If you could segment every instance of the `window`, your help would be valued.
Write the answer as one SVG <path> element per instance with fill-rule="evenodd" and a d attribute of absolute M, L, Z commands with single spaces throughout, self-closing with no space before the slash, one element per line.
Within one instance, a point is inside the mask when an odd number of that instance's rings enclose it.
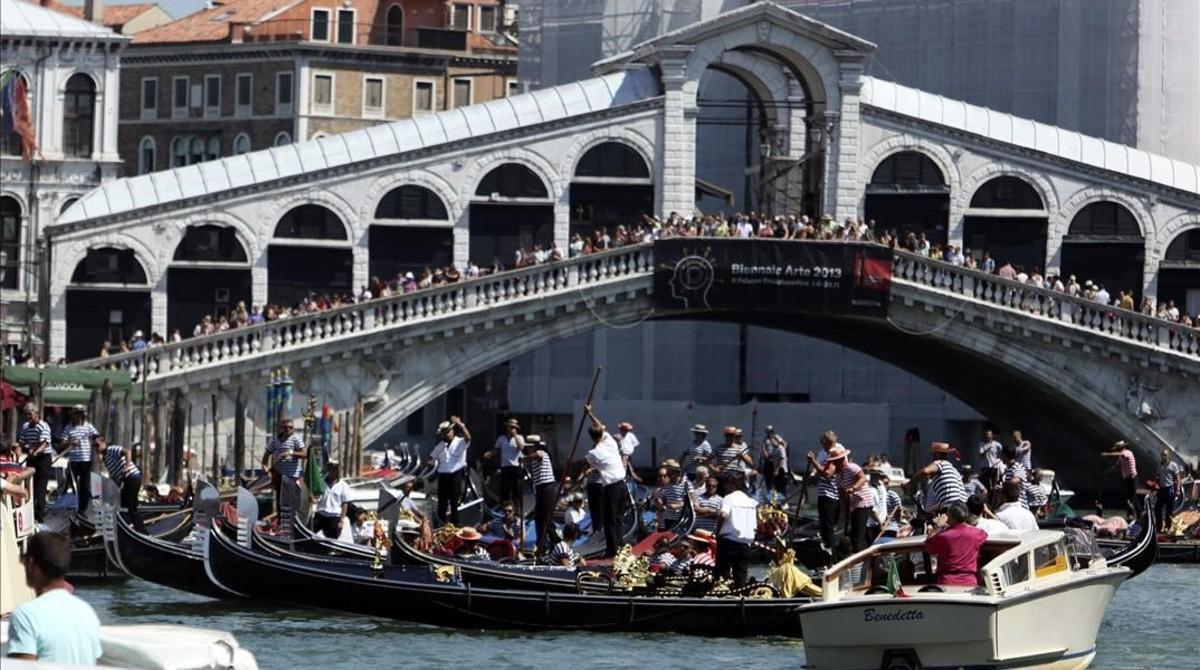
<path fill-rule="evenodd" d="M 455 108 L 469 106 L 472 102 L 472 79 L 453 79 L 453 105 Z"/>
<path fill-rule="evenodd" d="M 170 147 L 171 151 L 171 167 L 180 167 L 188 165 L 188 139 L 184 137 L 176 137 L 172 139 Z"/>
<path fill-rule="evenodd" d="M 519 81 L 515 79 L 506 79 L 506 96 L 510 97 L 521 93 Z"/>
<path fill-rule="evenodd" d="M 0 288 L 9 289 L 15 289 L 19 287 L 20 263 L 20 241 L 21 205 L 14 197 L 4 196 L 0 198 L 0 273 L 2 277 L 0 281 Z"/>
<path fill-rule="evenodd" d="M 196 136 L 192 136 L 190 140 L 189 145 L 188 164 L 195 164 L 205 161 L 205 151 L 206 147 L 204 138 Z"/>
<path fill-rule="evenodd" d="M 207 117 L 219 117 L 221 113 L 220 109 L 221 105 L 221 75 L 206 75 L 204 82 L 204 115 Z"/>
<path fill-rule="evenodd" d="M 236 79 L 236 96 L 235 100 L 236 104 L 235 113 L 239 116 L 250 116 L 252 112 L 253 92 L 253 78 L 252 74 L 246 73 L 239 73 Z"/>
<path fill-rule="evenodd" d="M 63 119 L 63 152 L 70 157 L 87 158 L 91 157 L 93 146 L 94 122 L 96 95 L 94 81 L 87 75 L 78 72 L 68 80 L 65 92 Z"/>
<path fill-rule="evenodd" d="M 154 119 L 157 115 L 157 78 L 143 78 L 141 81 L 141 117 L 144 119 Z"/>
<path fill-rule="evenodd" d="M 10 125 L 0 112 L 0 154 L 5 155 L 18 156 L 22 155 L 23 143 L 21 137 L 16 131 L 15 124 Z M 10 75 L 19 78 L 19 83 L 26 85 L 26 99 L 32 119 L 33 115 L 34 96 L 28 93 L 28 80 L 24 75 L 12 70 L 7 70 L 0 74 L 0 91 L 4 88 L 2 84 L 7 82 Z M 12 86 L 16 87 L 17 81 Z"/>
<path fill-rule="evenodd" d="M 273 141 L 273 146 L 279 147 L 280 146 L 285 146 L 292 143 L 292 139 L 289 133 L 281 130 L 275 137 Z"/>
<path fill-rule="evenodd" d="M 293 100 L 293 74 L 290 72 L 278 72 L 276 75 L 276 87 L 275 110 L 276 114 L 290 114 L 292 110 Z"/>
<path fill-rule="evenodd" d="M 1001 567 L 1002 572 L 1006 586 L 1013 586 L 1029 579 L 1029 573 L 1028 554 L 1022 554 L 1022 555 L 1010 561 Z"/>
<path fill-rule="evenodd" d="M 313 101 L 313 112 L 333 113 L 333 75 L 329 74 L 314 74 Z"/>
<path fill-rule="evenodd" d="M 249 136 L 245 133 L 240 133 L 235 138 L 233 142 L 233 154 L 238 155 L 248 153 L 251 149 L 251 141 Z"/>
<path fill-rule="evenodd" d="M 65 213 L 70 207 L 76 203 L 80 199 L 77 197 L 67 197 L 63 202 L 59 210 L 59 216 Z"/>
<path fill-rule="evenodd" d="M 313 41 L 321 41 L 328 42 L 330 38 L 329 33 L 330 13 L 328 9 L 314 9 L 312 11 L 312 22 L 310 39 Z"/>
<path fill-rule="evenodd" d="M 497 8 L 494 6 L 481 6 L 479 9 L 478 30 L 482 33 L 492 33 L 496 32 L 496 12 Z"/>
<path fill-rule="evenodd" d="M 221 152 L 220 141 L 218 137 L 213 136 L 208 138 L 206 145 L 205 160 L 214 160 L 221 157 Z"/>
<path fill-rule="evenodd" d="M 355 11 L 352 9 L 339 9 L 337 19 L 337 43 L 342 44 L 353 44 L 355 41 Z"/>
<path fill-rule="evenodd" d="M 435 83 L 432 81 L 419 81 L 414 81 L 413 108 L 413 115 L 432 112 L 434 110 L 435 88 Z"/>
<path fill-rule="evenodd" d="M 363 100 L 363 115 L 367 117 L 382 117 L 384 114 L 384 80 L 380 77 L 364 77 Z"/>
<path fill-rule="evenodd" d="M 452 4 L 450 11 L 450 18 L 449 27 L 455 30 L 466 31 L 470 30 L 470 25 L 471 5 L 463 4 Z"/>
<path fill-rule="evenodd" d="M 156 147 L 153 137 L 147 136 L 141 139 L 139 146 L 138 173 L 140 175 L 152 172 L 156 169 Z"/>
<path fill-rule="evenodd" d="M 189 103 L 189 80 L 187 76 L 181 77 L 174 77 L 172 81 L 172 113 L 174 117 L 186 116 Z"/>
<path fill-rule="evenodd" d="M 403 39 L 403 9 L 398 5 L 392 5 L 388 10 L 386 16 L 386 32 L 385 41 L 387 45 L 396 46 L 401 46 Z"/>

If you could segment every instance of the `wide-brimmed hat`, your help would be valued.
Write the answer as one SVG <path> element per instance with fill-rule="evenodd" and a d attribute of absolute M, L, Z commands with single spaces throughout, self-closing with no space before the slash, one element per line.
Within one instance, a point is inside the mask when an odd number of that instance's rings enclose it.
<path fill-rule="evenodd" d="M 775 432 L 775 429 L 773 425 L 768 425 L 764 428 L 766 433 L 771 433 Z"/>
<path fill-rule="evenodd" d="M 705 425 L 697 423 L 691 428 L 691 432 L 696 433 L 703 434 L 707 434 L 708 430 Z"/>
<path fill-rule="evenodd" d="M 839 460 L 847 457 L 851 452 L 850 450 L 839 444 L 833 447 L 827 452 L 826 461 L 830 461 Z"/>
<path fill-rule="evenodd" d="M 735 435 L 739 433 L 739 429 L 734 426 L 726 426 L 723 430 L 724 435 Z"/>
<path fill-rule="evenodd" d="M 930 451 L 937 453 L 951 453 L 954 451 L 950 444 L 945 442 L 932 442 L 930 445 Z"/>
<path fill-rule="evenodd" d="M 525 441 L 527 445 L 539 445 L 542 443 L 542 439 L 540 435 L 534 434 L 529 435 L 525 436 Z"/>
<path fill-rule="evenodd" d="M 1123 440 L 1119 440 L 1113 444 L 1113 447 L 1118 448 L 1124 448 L 1128 446 L 1128 441 L 1121 439 Z"/>
<path fill-rule="evenodd" d="M 452 426 L 451 422 L 447 421 L 442 421 L 438 426 L 438 432 L 444 432 L 450 430 Z"/>
<path fill-rule="evenodd" d="M 518 420 L 514 418 L 511 418 L 504 422 L 504 426 L 506 427 L 521 428 Z"/>
<path fill-rule="evenodd" d="M 81 404 L 76 404 L 71 407 L 71 413 L 86 413 L 86 407 Z"/>
<path fill-rule="evenodd" d="M 457 531 L 456 536 L 459 539 L 465 541 L 475 541 L 479 540 L 483 537 L 475 528 L 469 527 L 464 527 Z"/>
<path fill-rule="evenodd" d="M 625 421 L 618 423 L 618 430 L 631 431 L 635 428 L 630 422 Z"/>
<path fill-rule="evenodd" d="M 669 458 L 663 461 L 662 466 L 670 468 L 680 468 L 680 464 L 675 458 Z"/>
<path fill-rule="evenodd" d="M 709 531 L 701 529 L 694 529 L 686 538 L 693 541 L 708 543 L 712 543 L 714 540 L 713 534 Z"/>

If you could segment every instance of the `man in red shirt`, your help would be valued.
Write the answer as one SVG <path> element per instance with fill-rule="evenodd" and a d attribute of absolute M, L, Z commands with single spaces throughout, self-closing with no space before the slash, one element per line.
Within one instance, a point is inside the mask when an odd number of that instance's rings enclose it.
<path fill-rule="evenodd" d="M 938 585 L 974 586 L 978 583 L 977 579 L 979 550 L 987 538 L 987 533 L 967 523 L 969 513 L 965 505 L 959 502 L 947 504 L 944 510 L 949 524 L 947 528 L 927 538 L 925 542 L 926 552 L 937 559 Z"/>

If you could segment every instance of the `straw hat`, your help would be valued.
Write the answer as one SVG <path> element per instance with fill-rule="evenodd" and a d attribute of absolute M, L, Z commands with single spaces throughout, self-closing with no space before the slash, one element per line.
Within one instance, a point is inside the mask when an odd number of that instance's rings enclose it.
<path fill-rule="evenodd" d="M 625 431 L 632 431 L 635 427 L 629 422 L 623 421 L 618 424 L 618 429 Z"/>
<path fill-rule="evenodd" d="M 846 458 L 851 452 L 850 450 L 839 444 L 833 447 L 827 452 L 826 461 L 832 461 Z"/>
<path fill-rule="evenodd" d="M 519 429 L 520 425 L 516 418 L 509 418 L 504 424 L 505 427 L 511 427 Z"/>
<path fill-rule="evenodd" d="M 937 453 L 951 453 L 953 450 L 949 443 L 941 442 L 933 442 L 930 446 L 930 451 Z"/>
<path fill-rule="evenodd" d="M 540 435 L 534 434 L 529 435 L 525 436 L 525 441 L 527 445 L 539 445 L 542 443 L 542 439 Z"/>
<path fill-rule="evenodd" d="M 71 407 L 71 413 L 86 413 L 86 409 L 84 405 L 80 404 L 76 404 Z"/>
<path fill-rule="evenodd" d="M 705 425 L 697 423 L 691 428 L 691 432 L 701 434 L 707 434 L 708 430 Z"/>
<path fill-rule="evenodd" d="M 438 433 L 447 431 L 451 429 L 452 425 L 449 421 L 442 421 L 438 426 Z"/>
<path fill-rule="evenodd" d="M 736 426 L 726 426 L 723 430 L 724 435 L 734 435 L 738 434 L 739 430 Z"/>
<path fill-rule="evenodd" d="M 457 531 L 456 536 L 459 539 L 465 541 L 477 541 L 483 537 L 475 528 L 469 527 L 464 527 Z"/>
<path fill-rule="evenodd" d="M 709 531 L 701 529 L 694 529 L 686 538 L 690 540 L 710 544 L 714 542 L 714 535 Z"/>

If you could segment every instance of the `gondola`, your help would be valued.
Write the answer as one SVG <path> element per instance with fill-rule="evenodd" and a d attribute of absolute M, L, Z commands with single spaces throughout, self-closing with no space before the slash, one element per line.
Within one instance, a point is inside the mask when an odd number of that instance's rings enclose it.
<path fill-rule="evenodd" d="M 102 582 L 125 581 L 130 577 L 110 554 L 106 545 L 103 531 L 96 530 L 89 535 L 72 538 L 71 545 L 72 552 L 70 569 L 67 575 L 68 579 L 74 582 Z M 157 539 L 170 542 L 177 542 L 185 538 L 191 528 L 191 510 L 178 510 L 148 521 L 145 534 Z"/>
<path fill-rule="evenodd" d="M 1157 542 L 1157 553 L 1156 562 L 1161 563 L 1184 564 L 1195 564 L 1200 563 L 1200 541 L 1192 540 L 1182 541 L 1163 541 Z M 1128 544 L 1125 540 L 1102 538 L 1097 538 L 1097 544 L 1103 551 L 1119 551 Z"/>
<path fill-rule="evenodd" d="M 578 569 L 556 566 L 489 562 L 434 555 L 420 551 L 411 545 L 404 535 L 400 534 L 394 538 L 392 549 L 392 563 L 413 566 L 453 566 L 463 582 L 471 586 L 497 589 L 534 590 L 575 593 Z"/>
<path fill-rule="evenodd" d="M 658 597 L 623 594 L 603 595 L 560 593 L 543 590 L 501 590 L 476 587 L 445 571 L 426 566 L 384 566 L 377 571 L 368 564 L 349 561 L 327 560 L 282 552 L 271 556 L 239 545 L 218 529 L 209 532 L 205 558 L 212 580 L 231 593 L 294 604 L 441 626 L 475 629 L 564 630 L 660 632 L 727 637 L 766 635 L 800 636 L 798 609 L 810 599 Z"/>
<path fill-rule="evenodd" d="M 1092 524 L 1081 519 L 1061 517 L 1039 520 L 1039 528 L 1050 530 L 1059 530 L 1071 535 L 1072 531 L 1084 534 L 1088 545 L 1094 545 L 1102 552 L 1107 563 L 1116 567 L 1128 567 L 1132 572 L 1132 577 L 1136 577 L 1150 567 L 1160 555 L 1161 550 L 1154 529 L 1156 525 L 1152 497 L 1147 497 L 1144 503 L 1145 508 L 1142 517 L 1140 534 L 1132 540 L 1102 540 L 1093 536 Z"/>
<path fill-rule="evenodd" d="M 629 492 L 622 518 L 622 538 L 625 544 L 634 544 L 647 532 L 642 523 L 642 514 L 643 508 Z M 607 549 L 606 540 L 601 529 L 592 528 L 592 532 L 587 537 L 575 550 L 578 555 L 589 560 L 603 556 Z M 688 519 L 687 532 L 694 526 L 694 511 L 681 515 L 681 522 Z M 689 500 L 685 503 L 686 509 L 690 510 L 691 506 Z"/>

